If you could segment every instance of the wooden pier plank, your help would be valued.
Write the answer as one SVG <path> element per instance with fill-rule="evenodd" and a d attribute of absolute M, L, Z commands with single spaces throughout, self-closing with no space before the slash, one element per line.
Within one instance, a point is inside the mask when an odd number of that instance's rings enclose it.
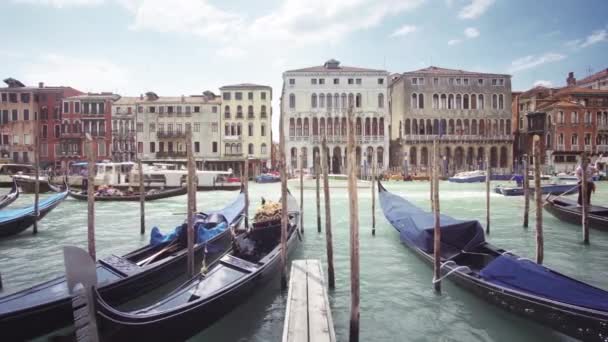
<path fill-rule="evenodd" d="M 284 326 L 283 341 L 298 342 L 308 342 L 309 338 L 308 334 L 307 287 L 306 260 L 296 260 L 292 262 L 285 320 Z"/>
<path fill-rule="evenodd" d="M 321 264 L 319 260 L 307 260 L 307 268 L 308 272 L 307 276 L 308 292 L 309 332 L 310 341 L 321 342 L 335 342 L 335 336 L 331 312 L 324 282 L 324 276 L 321 268 Z"/>

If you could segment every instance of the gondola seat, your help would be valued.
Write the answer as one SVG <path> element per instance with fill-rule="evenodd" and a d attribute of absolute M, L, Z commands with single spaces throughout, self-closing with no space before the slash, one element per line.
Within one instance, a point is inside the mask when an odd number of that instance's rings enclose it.
<path fill-rule="evenodd" d="M 136 274 L 141 272 L 142 268 L 127 259 L 114 255 L 99 260 L 99 262 L 108 268 L 126 277 Z"/>

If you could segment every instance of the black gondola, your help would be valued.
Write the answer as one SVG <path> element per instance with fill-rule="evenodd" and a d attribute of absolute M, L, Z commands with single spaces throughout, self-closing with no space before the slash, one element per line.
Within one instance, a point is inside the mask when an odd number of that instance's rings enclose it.
<path fill-rule="evenodd" d="M 152 306 L 131 312 L 121 312 L 106 302 L 104 296 L 98 292 L 95 299 L 98 326 L 103 339 L 114 341 L 154 340 L 163 341 L 172 341 L 183 340 L 203 330 L 242 303 L 266 282 L 280 274 L 280 229 L 274 229 L 277 234 L 271 243 L 257 243 L 252 240 L 249 233 L 238 236 L 235 241 L 233 250 L 225 256 L 205 274 L 199 274 L 171 294 Z M 299 208 L 294 198 L 289 194 L 288 199 L 289 221 L 287 244 L 288 253 L 294 250 L 298 240 L 296 231 L 299 214 Z M 274 226 L 280 226 L 280 220 L 276 220 Z"/>
<path fill-rule="evenodd" d="M 27 207 L 15 209 L 7 209 L 0 211 L 0 237 L 4 237 L 17 234 L 32 226 L 35 220 L 39 221 L 43 218 L 66 198 L 68 190 L 50 196 L 39 202 L 38 209 L 38 216 L 36 219 L 35 206 L 31 205 Z"/>
<path fill-rule="evenodd" d="M 580 226 L 582 223 L 582 207 L 578 206 L 576 201 L 557 196 L 550 195 L 546 198 L 546 202 L 544 206 L 545 210 L 560 220 Z M 608 231 L 608 207 L 594 205 L 590 205 L 588 212 L 588 221 L 591 228 L 604 231 Z"/>
<path fill-rule="evenodd" d="M 185 274 L 186 270 L 187 251 L 186 246 L 187 237 L 183 234 L 156 244 L 147 245 L 121 257 L 113 255 L 97 261 L 98 290 L 108 302 L 114 305 L 122 304 Z M 71 324 L 73 320 L 70 294 L 67 289 L 65 276 L 57 278 L 0 298 L 0 332 L 10 340 L 20 340 L 36 337 Z M 204 223 L 212 219 L 217 221 L 218 216 L 227 223 L 227 229 L 203 243 L 195 244 L 195 262 L 201 264 L 205 250 L 205 262 L 210 264 L 230 249 L 232 240 L 229 227 L 236 225 L 242 220 L 245 203 L 244 194 L 241 192 L 235 201 L 221 210 L 197 215 L 197 221 Z"/>
<path fill-rule="evenodd" d="M 18 185 L 22 192 L 31 194 L 35 193 L 35 183 L 36 177 L 27 175 L 14 175 L 13 179 Z M 39 177 L 38 179 L 39 189 L 39 193 L 45 193 L 51 191 L 52 189 L 49 182 L 47 177 Z"/>
<path fill-rule="evenodd" d="M 608 292 L 568 277 L 543 266 L 494 246 L 485 241 L 483 229 L 478 221 L 460 220 L 441 214 L 441 268 L 446 277 L 478 296 L 502 308 L 526 318 L 531 319 L 576 338 L 588 341 L 604 341 L 608 333 Z M 418 208 L 403 198 L 389 192 L 379 183 L 379 198 L 385 217 L 400 234 L 401 241 L 426 262 L 433 265 L 433 229 L 434 219 L 433 214 Z"/>
<path fill-rule="evenodd" d="M 173 197 L 183 195 L 187 193 L 187 187 L 184 187 L 162 190 L 146 193 L 145 197 L 145 201 L 149 201 Z M 94 201 L 140 201 L 140 196 L 139 192 L 134 194 L 124 195 L 98 195 L 94 196 Z M 78 193 L 76 192 L 70 191 L 69 195 L 73 198 L 84 201 L 88 200 L 87 192 L 82 192 Z"/>
<path fill-rule="evenodd" d="M 19 193 L 18 188 L 16 182 L 13 182 L 13 184 L 10 192 L 0 198 L 0 209 L 4 208 L 11 204 L 12 203 L 19 197 Z"/>

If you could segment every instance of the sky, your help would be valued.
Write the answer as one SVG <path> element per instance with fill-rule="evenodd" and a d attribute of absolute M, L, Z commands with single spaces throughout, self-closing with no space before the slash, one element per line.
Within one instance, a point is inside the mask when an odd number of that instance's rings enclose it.
<path fill-rule="evenodd" d="M 608 67 L 608 0 L 285 0 L 0 0 L 0 19 L 3 43 L 0 47 L 0 78 L 13 77 L 29 85 L 43 81 L 48 85 L 68 85 L 87 92 L 111 91 L 126 96 L 135 96 L 150 91 L 166 96 L 199 94 L 208 89 L 218 94 L 220 86 L 238 83 L 256 83 L 273 86 L 274 130 L 278 123 L 278 103 L 284 70 L 320 65 L 333 57 L 345 65 L 384 69 L 392 73 L 411 71 L 432 65 L 473 71 L 511 74 L 513 90 L 526 90 L 538 84 L 562 86 L 570 70 L 578 79 Z"/>

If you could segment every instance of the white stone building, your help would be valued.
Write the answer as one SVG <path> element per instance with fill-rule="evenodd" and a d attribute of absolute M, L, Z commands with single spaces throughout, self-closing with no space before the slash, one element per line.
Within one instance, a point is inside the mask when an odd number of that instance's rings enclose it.
<path fill-rule="evenodd" d="M 372 163 L 373 154 L 377 154 L 377 161 L 380 171 L 388 166 L 389 148 L 389 134 L 388 129 L 390 121 L 387 96 L 388 71 L 356 67 L 341 66 L 339 61 L 331 59 L 323 65 L 283 72 L 284 90 L 282 96 L 282 109 L 285 116 L 283 122 L 286 139 L 286 156 L 289 170 L 293 171 L 301 166 L 305 169 L 313 167 L 313 156 L 319 152 L 323 136 L 327 139 L 330 173 L 339 174 L 346 173 L 346 158 L 347 132 L 346 122 L 348 106 L 352 105 L 356 120 L 357 152 L 357 162 L 361 167 L 361 172 L 366 173 Z"/>
<path fill-rule="evenodd" d="M 187 127 L 191 125 L 192 131 L 193 152 L 199 169 L 203 161 L 216 160 L 220 158 L 220 134 L 219 130 L 221 98 L 211 92 L 207 91 L 200 95 L 172 97 L 160 97 L 151 91 L 137 101 L 137 110 L 135 115 L 137 142 L 137 155 L 144 160 L 162 162 L 186 162 L 186 153 L 185 140 Z"/>
<path fill-rule="evenodd" d="M 136 158 L 135 123 L 135 114 L 139 97 L 122 97 L 112 104 L 112 138 L 111 153 L 113 161 L 119 162 L 128 161 L 134 161 Z"/>

